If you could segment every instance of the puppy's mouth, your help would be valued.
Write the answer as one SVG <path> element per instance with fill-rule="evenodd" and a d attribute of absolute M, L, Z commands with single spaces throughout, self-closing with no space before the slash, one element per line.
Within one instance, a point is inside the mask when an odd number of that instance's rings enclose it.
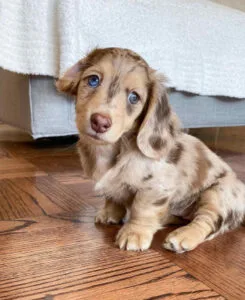
<path fill-rule="evenodd" d="M 92 143 L 99 144 L 107 144 L 108 142 L 102 138 L 104 137 L 100 136 L 102 135 L 98 133 L 89 133 L 85 132 L 87 133 L 83 133 L 83 136 L 87 139 Z"/>

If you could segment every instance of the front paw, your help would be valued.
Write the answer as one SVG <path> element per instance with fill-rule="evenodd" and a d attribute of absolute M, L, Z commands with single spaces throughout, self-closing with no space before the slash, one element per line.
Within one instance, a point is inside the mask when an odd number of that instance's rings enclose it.
<path fill-rule="evenodd" d="M 122 214 L 121 216 L 120 212 L 114 212 L 110 211 L 105 208 L 101 208 L 103 209 L 99 210 L 95 218 L 95 223 L 108 224 L 118 224 L 120 223 L 122 219 Z"/>
<path fill-rule="evenodd" d="M 130 250 L 135 251 L 141 251 L 149 249 L 150 246 L 152 241 L 153 235 L 151 232 L 144 227 L 141 227 L 141 226 L 128 223 L 123 226 L 119 231 L 116 238 L 116 245 L 118 245 L 120 249 Z"/>
<path fill-rule="evenodd" d="M 163 243 L 163 247 L 168 250 L 170 250 L 179 253 L 183 253 L 183 252 L 192 250 L 198 246 L 200 244 L 205 241 L 205 236 L 202 231 L 202 230 L 197 227 L 192 225 L 193 224 L 190 224 L 183 227 L 181 227 L 175 230 L 169 234 L 166 238 L 165 242 Z"/>

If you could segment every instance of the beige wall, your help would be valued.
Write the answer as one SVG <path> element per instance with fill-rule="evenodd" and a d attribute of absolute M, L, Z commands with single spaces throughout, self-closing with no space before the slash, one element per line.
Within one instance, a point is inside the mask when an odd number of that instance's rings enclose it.
<path fill-rule="evenodd" d="M 205 142 L 209 147 L 211 147 L 216 150 L 219 149 L 245 153 L 245 127 L 243 126 L 241 127 L 231 127 L 213 128 L 209 128 L 191 129 L 190 132 L 193 135 L 199 138 Z"/>
<path fill-rule="evenodd" d="M 245 0 L 212 0 L 210 1 L 215 2 L 221 4 L 237 9 L 241 10 L 245 12 Z"/>

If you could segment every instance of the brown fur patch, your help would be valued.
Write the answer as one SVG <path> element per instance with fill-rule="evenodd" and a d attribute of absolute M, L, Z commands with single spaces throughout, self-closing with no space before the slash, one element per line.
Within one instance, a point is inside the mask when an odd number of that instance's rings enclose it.
<path fill-rule="evenodd" d="M 104 57 L 108 55 L 113 55 L 115 52 L 114 48 L 107 48 L 105 49 L 101 48 L 99 49 L 95 49 L 89 53 L 89 54 L 86 58 L 85 64 L 87 68 L 88 67 L 91 66 L 95 64 L 99 61 Z"/>
<path fill-rule="evenodd" d="M 159 206 L 166 204 L 166 203 L 168 200 L 168 198 L 166 197 L 163 198 L 158 200 L 154 202 L 154 205 Z"/>
<path fill-rule="evenodd" d="M 164 92 L 161 96 L 160 100 L 157 104 L 156 109 L 156 118 L 158 122 L 162 122 L 164 119 L 170 115 L 170 108 L 168 103 L 167 94 L 165 93 Z"/>
<path fill-rule="evenodd" d="M 174 127 L 172 123 L 170 123 L 169 126 L 169 131 L 171 136 L 174 137 L 175 136 L 174 131 Z"/>
<path fill-rule="evenodd" d="M 188 177 L 188 175 L 186 171 L 182 171 L 182 173 L 184 177 Z"/>
<path fill-rule="evenodd" d="M 231 210 L 227 215 L 226 220 L 225 218 L 225 223 L 228 227 L 229 229 L 233 229 L 237 227 L 239 225 L 241 217 L 237 212 Z"/>
<path fill-rule="evenodd" d="M 146 62 L 141 56 L 134 52 L 128 49 L 126 53 L 126 56 L 130 57 L 137 62 L 140 62 L 147 66 L 149 65 L 146 63 Z"/>
<path fill-rule="evenodd" d="M 224 221 L 222 216 L 220 215 L 218 215 L 217 219 L 214 223 L 215 228 L 214 232 L 218 232 L 216 231 L 220 230 L 221 226 L 223 225 L 223 221 Z"/>
<path fill-rule="evenodd" d="M 223 171 L 223 172 L 219 174 L 216 178 L 216 181 L 212 184 L 211 184 L 209 188 L 219 186 L 220 184 L 219 179 L 220 179 L 224 178 L 227 174 L 227 171 Z M 207 162 L 209 167 L 211 167 L 211 165 Z M 223 188 L 221 187 L 218 189 L 223 190 Z"/>
<path fill-rule="evenodd" d="M 120 79 L 119 75 L 116 75 L 111 82 L 109 87 L 108 90 L 108 101 L 109 103 L 111 99 L 119 92 L 120 84 Z"/>
<path fill-rule="evenodd" d="M 211 168 L 213 166 L 212 162 L 208 159 L 207 160 L 207 164 L 208 168 Z"/>
<path fill-rule="evenodd" d="M 163 148 L 166 144 L 166 141 L 163 141 L 161 137 L 160 136 L 152 135 L 154 136 L 150 136 L 149 141 L 150 144 L 154 150 L 159 150 Z"/>
<path fill-rule="evenodd" d="M 218 214 L 216 219 L 214 221 L 213 219 L 213 215 L 210 215 L 210 219 L 211 218 L 209 222 L 207 220 L 205 221 L 212 230 L 207 236 L 206 238 L 207 238 L 211 235 L 219 231 L 223 224 L 224 224 L 224 220 L 222 216 Z"/>
<path fill-rule="evenodd" d="M 198 198 L 197 194 L 193 196 L 187 197 L 178 202 L 170 201 L 169 206 L 169 207 L 171 214 L 178 216 L 186 216 L 190 214 L 194 209 L 195 205 L 196 207 L 196 202 Z"/>
<path fill-rule="evenodd" d="M 153 178 L 153 176 L 154 175 L 150 174 L 148 175 L 144 177 L 143 177 L 142 181 L 147 181 Z"/>
<path fill-rule="evenodd" d="M 219 179 L 223 178 L 227 175 L 227 171 L 223 171 L 218 177 Z"/>
<path fill-rule="evenodd" d="M 204 185 L 208 175 L 208 170 L 210 169 L 210 165 L 209 161 L 206 156 L 206 154 L 201 144 L 199 142 L 196 146 L 197 153 L 196 168 L 196 173 L 194 177 L 194 179 L 191 184 L 194 190 L 199 189 L 201 189 Z"/>
<path fill-rule="evenodd" d="M 220 230 L 220 229 L 224 223 L 224 221 L 223 217 L 220 213 L 220 211 L 216 203 L 216 199 L 218 199 L 218 195 L 216 191 L 210 187 L 205 191 L 201 194 L 201 198 L 198 204 L 197 203 L 198 206 L 196 214 L 197 215 L 201 218 L 204 216 L 208 216 L 209 217 L 205 219 L 204 223 L 206 223 L 212 230 L 210 231 L 208 236 Z"/>
<path fill-rule="evenodd" d="M 130 73 L 134 71 L 135 71 L 136 68 L 140 66 L 137 64 L 136 64 L 126 73 Z"/>
<path fill-rule="evenodd" d="M 88 66 L 95 64 L 103 58 L 109 55 L 113 57 L 129 58 L 134 61 L 139 65 L 145 68 L 146 68 L 147 71 L 149 67 L 146 61 L 139 55 L 131 50 L 113 47 L 109 48 L 97 48 L 90 52 L 86 59 L 86 62 Z"/>
<path fill-rule="evenodd" d="M 209 186 L 209 188 L 213 188 L 214 187 L 219 186 L 219 182 L 215 182 Z"/>
<path fill-rule="evenodd" d="M 177 164 L 180 159 L 183 152 L 184 148 L 182 144 L 178 142 L 173 149 L 172 148 L 167 159 L 167 161 L 168 163 Z"/>
<path fill-rule="evenodd" d="M 236 198 L 237 198 L 237 194 L 235 189 L 232 189 L 232 195 Z"/>

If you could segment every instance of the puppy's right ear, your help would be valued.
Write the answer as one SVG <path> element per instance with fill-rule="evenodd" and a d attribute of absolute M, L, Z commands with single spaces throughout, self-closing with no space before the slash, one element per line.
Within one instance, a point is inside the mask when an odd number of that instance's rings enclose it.
<path fill-rule="evenodd" d="M 151 83 L 148 94 L 148 102 L 147 109 L 145 113 L 144 118 L 139 129 L 137 137 L 137 143 L 138 147 L 143 154 L 148 157 L 158 160 L 167 155 L 172 146 L 175 142 L 174 140 L 179 131 L 180 126 L 177 118 L 171 110 L 168 99 L 167 91 L 165 85 L 165 79 L 163 75 L 152 72 L 151 75 Z"/>
<path fill-rule="evenodd" d="M 56 82 L 56 87 L 58 91 L 66 93 L 72 95 L 76 95 L 77 93 L 78 85 L 80 81 L 82 67 L 83 65 L 83 60 L 80 60 L 74 65 L 65 72 Z"/>

